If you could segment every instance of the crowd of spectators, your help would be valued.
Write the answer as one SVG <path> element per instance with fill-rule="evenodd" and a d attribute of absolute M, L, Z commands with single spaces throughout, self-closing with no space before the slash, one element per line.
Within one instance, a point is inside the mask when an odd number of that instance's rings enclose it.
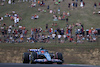
<path fill-rule="evenodd" d="M 88 29 L 84 30 L 84 28 L 82 24 L 80 23 L 75 23 L 77 24 L 67 25 L 65 29 L 58 27 L 57 29 L 51 28 L 53 27 L 48 28 L 48 24 L 46 24 L 46 27 L 47 31 L 43 31 L 42 28 L 37 28 L 31 29 L 31 37 L 29 37 L 27 38 L 27 42 L 32 42 L 30 43 L 39 42 L 42 43 L 40 42 L 45 43 L 50 43 L 54 41 L 54 39 L 58 41 L 60 43 L 65 43 L 66 41 L 73 42 L 82 43 L 86 40 L 89 42 L 95 42 L 97 39 L 97 30 L 95 28 L 91 27 L 91 29 Z M 72 34 L 72 32 L 74 29 L 72 28 L 75 28 L 75 35 Z M 46 34 L 42 34 L 42 32 L 46 32 Z"/>
<path fill-rule="evenodd" d="M 19 16 L 19 14 L 14 11 L 13 11 L 9 13 L 6 13 L 4 17 L 9 17 L 11 21 L 15 22 L 14 23 L 14 26 L 18 26 L 18 23 L 21 22 L 19 21 L 23 19 Z"/>
<path fill-rule="evenodd" d="M 1 26 L 0 31 L 1 33 L 0 42 L 9 43 L 18 43 L 23 42 L 23 40 L 27 34 L 27 32 L 26 28 L 22 26 L 18 26 L 18 29 L 16 29 L 15 30 L 14 25 L 7 26 L 5 23 Z M 2 39 L 1 40 L 1 38 L 2 38 Z"/>
<path fill-rule="evenodd" d="M 27 29 L 23 26 L 20 26 L 19 23 L 22 19 L 19 15 L 19 14 L 14 11 L 9 12 L 11 13 L 6 13 L 4 16 L 4 18 L 9 18 L 9 21 L 10 19 L 13 23 L 10 24 L 12 25 L 8 25 L 5 23 L 1 24 L 0 27 L 0 42 L 9 43 L 18 43 L 23 42 L 23 39 L 24 41 L 26 34 L 27 36 L 27 31 L 29 30 L 25 30 Z M 0 24 L 1 22 L 2 20 L 3 22 L 3 17 L 0 17 Z"/>
<path fill-rule="evenodd" d="M 27 41 L 28 42 L 33 43 L 37 42 L 44 43 L 50 43 L 55 41 L 56 39 L 58 43 L 66 43 L 67 41 L 72 42 L 82 43 L 86 40 L 90 42 L 95 42 L 97 39 L 97 31 L 96 29 L 92 27 L 90 29 L 86 29 L 85 31 L 83 24 L 82 26 L 82 23 L 78 23 L 72 24 L 68 23 L 69 21 L 69 16 L 71 16 L 69 11 L 66 12 L 66 11 L 61 12 L 61 10 L 59 6 L 57 10 L 53 9 L 51 9 L 49 5 L 47 5 L 47 9 L 42 9 L 41 6 L 43 7 L 45 6 L 45 2 L 46 0 L 45 1 L 43 0 L 39 1 L 35 0 L 18 0 L 18 2 L 32 2 L 31 7 L 39 6 L 38 11 L 39 12 L 43 12 L 47 13 L 47 12 L 53 15 L 53 21 L 65 20 L 67 25 L 66 26 L 65 28 L 58 27 L 58 24 L 53 22 L 51 26 L 47 24 L 46 23 L 46 27 L 44 31 L 42 28 L 43 27 L 35 28 L 31 28 L 31 33 L 29 37 L 26 37 L 27 33 L 28 32 L 29 32 L 24 26 L 20 26 L 19 24 L 22 19 L 19 15 L 19 14 L 14 11 L 13 11 L 10 13 L 6 13 L 4 17 L 9 17 L 11 21 L 15 22 L 13 24 L 8 26 L 5 22 L 2 26 L 1 23 L 2 19 L 3 21 L 3 17 L 0 17 L 0 27 L 1 25 L 0 32 L 1 34 L 0 39 L 0 43 L 4 42 L 5 43 L 19 43 Z M 77 8 L 79 3 L 78 2 L 79 0 L 72 0 L 72 2 L 67 4 L 69 9 L 71 8 L 73 9 Z M 53 0 L 54 4 L 56 5 L 60 5 L 61 2 L 64 2 L 64 0 Z M 82 0 L 80 0 L 80 6 L 82 8 L 84 8 L 85 4 L 86 3 Z M 39 17 L 40 16 L 36 15 L 36 14 L 31 16 L 31 19 L 38 19 Z M 16 4 L 15 1 L 16 0 L 8 0 L 8 4 Z M 94 4 L 94 9 L 98 8 L 97 7 L 97 5 L 95 2 Z M 2 0 L 2 5 L 4 5 L 5 0 Z M 100 7 L 100 2 L 99 4 L 99 9 Z M 57 27 L 56 29 L 53 27 Z M 16 26 L 17 28 L 17 29 L 15 28 Z M 95 15 L 95 12 L 94 13 Z M 100 15 L 100 12 L 99 13 Z M 74 31 L 76 32 L 73 32 Z M 4 38 L 1 38 L 2 37 Z"/>

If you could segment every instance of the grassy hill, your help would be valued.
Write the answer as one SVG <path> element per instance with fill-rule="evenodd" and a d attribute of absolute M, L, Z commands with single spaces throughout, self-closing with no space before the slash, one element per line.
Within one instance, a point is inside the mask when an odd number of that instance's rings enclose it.
<path fill-rule="evenodd" d="M 43 27 L 41 28 L 45 29 L 45 24 L 48 23 L 49 25 L 49 27 L 51 27 L 53 22 L 54 22 L 52 18 L 53 16 L 53 14 L 50 14 L 48 10 L 46 13 L 40 12 L 38 12 L 38 8 L 45 9 L 47 9 L 47 5 L 50 5 L 50 9 L 55 10 L 53 9 L 57 10 L 60 6 L 61 12 L 62 13 L 63 11 L 67 12 L 69 11 L 71 15 L 71 16 L 67 18 L 69 18 L 69 22 L 67 23 L 71 24 L 81 22 L 84 26 L 85 29 L 89 28 L 87 29 L 91 28 L 89 27 L 99 28 L 100 24 L 99 23 L 100 18 L 99 17 L 100 15 L 93 15 L 93 11 L 98 11 L 98 9 L 99 11 L 98 6 L 96 10 L 94 10 L 93 6 L 94 2 L 97 2 L 98 4 L 99 0 L 94 1 L 96 0 L 89 1 L 91 0 L 85 0 L 85 4 L 86 3 L 84 8 L 82 8 L 84 9 L 80 8 L 80 2 L 78 2 L 78 7 L 77 9 L 73 9 L 72 11 L 72 9 L 68 9 L 68 3 L 73 1 L 69 0 L 65 0 L 65 1 L 60 3 L 60 5 L 54 5 L 53 1 L 51 0 L 45 0 L 47 1 L 43 1 L 45 2 L 45 6 L 41 7 L 37 5 L 36 7 L 32 7 L 32 8 L 30 7 L 31 3 L 27 2 L 19 2 L 15 1 L 15 4 L 7 4 L 6 1 L 4 6 L 0 6 L 0 16 L 3 16 L 7 13 L 9 13 L 14 10 L 17 13 L 22 17 L 22 19 L 19 24 L 19 25 L 23 25 L 24 26 L 30 31 L 31 28 L 38 27 Z M 3 18 L 5 19 L 0 23 L 3 24 L 1 23 L 6 23 L 8 25 L 12 24 L 14 22 L 9 20 L 11 19 L 7 18 Z M 66 24 L 65 21 L 57 21 L 57 22 L 59 26 L 59 27 L 64 28 L 65 28 Z M 33 15 L 35 14 L 39 15 L 39 19 L 35 20 L 31 20 L 31 16 Z M 58 13 L 57 15 L 59 16 Z"/>
<path fill-rule="evenodd" d="M 50 9 L 55 10 L 57 11 L 60 6 L 61 13 L 62 15 L 63 11 L 71 13 L 69 14 L 71 15 L 67 17 L 69 18 L 68 24 L 82 23 L 84 26 L 85 31 L 86 29 L 90 29 L 92 27 L 96 28 L 100 28 L 100 22 L 99 24 L 100 19 L 100 15 L 96 14 L 93 14 L 93 11 L 98 12 L 96 11 L 100 10 L 98 5 L 99 1 L 100 0 L 91 0 L 93 1 L 88 0 L 84 0 L 85 4 L 84 8 L 80 8 L 80 1 L 78 1 L 78 7 L 72 10 L 72 6 L 69 10 L 68 7 L 68 3 L 70 3 L 73 1 L 71 0 L 64 0 L 64 2 L 62 2 L 58 5 L 54 5 L 54 2 L 51 0 L 44 0 L 45 4 L 45 6 L 39 6 L 37 3 L 36 7 L 29 7 L 31 6 L 31 2 L 19 2 L 16 0 L 15 3 L 16 4 L 8 4 L 7 2 L 3 3 L 6 5 L 2 6 L 0 4 L 0 16 L 3 16 L 4 18 L 3 22 L 2 20 L 1 23 L 0 28 L 4 22 L 5 24 L 6 22 L 7 26 L 8 26 L 13 24 L 14 22 L 10 20 L 10 18 L 9 17 L 4 17 L 6 15 L 4 14 L 8 13 L 12 13 L 10 12 L 14 11 L 23 19 L 17 24 L 20 25 L 25 26 L 28 31 L 28 33 L 27 37 L 30 36 L 31 30 L 31 28 L 37 28 L 42 27 L 44 31 L 45 29 L 45 25 L 48 24 L 50 29 L 50 27 L 52 27 L 52 24 L 53 22 L 58 24 L 58 26 L 54 27 L 53 28 L 56 29 L 57 27 L 64 28 L 66 27 L 66 21 L 64 20 L 53 21 L 53 14 L 50 14 L 48 9 L 47 8 L 48 4 L 50 7 Z M 86 41 L 83 45 L 86 44 L 84 45 L 98 44 L 99 46 L 99 43 L 100 37 L 97 42 L 93 43 L 91 43 Z M 39 19 L 33 19 L 35 20 L 31 19 L 32 14 L 33 15 L 36 15 L 35 14 L 39 15 Z M 46 13 L 42 12 L 38 12 L 38 8 L 40 8 L 48 11 Z M 97 8 L 95 11 L 93 6 L 94 4 L 94 2 L 98 3 L 97 4 Z M 51 43 L 52 44 L 58 44 L 60 43 L 56 43 L 56 39 L 55 42 Z M 76 28 L 73 28 L 73 35 L 75 32 L 74 33 L 75 29 Z M 72 44 L 73 46 L 73 43 L 69 43 L 69 41 L 67 44 Z M 59 14 L 55 14 L 58 16 L 59 16 Z M 64 45 L 66 45 L 66 44 L 65 42 Z M 7 1 L 9 0 L 5 0 Z M 25 44 L 27 44 L 26 42 Z"/>

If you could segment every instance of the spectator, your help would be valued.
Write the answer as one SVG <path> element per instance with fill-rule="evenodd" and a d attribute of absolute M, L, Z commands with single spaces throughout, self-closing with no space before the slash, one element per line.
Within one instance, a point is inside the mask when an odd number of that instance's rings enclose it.
<path fill-rule="evenodd" d="M 49 13 L 53 13 L 53 11 L 51 9 Z"/>
<path fill-rule="evenodd" d="M 83 0 L 80 0 L 80 2 L 83 2 Z"/>
<path fill-rule="evenodd" d="M 78 0 L 75 1 L 78 2 Z"/>
<path fill-rule="evenodd" d="M 100 10 L 97 12 L 93 12 L 93 14 L 99 14 L 100 16 Z"/>
<path fill-rule="evenodd" d="M 35 14 L 36 15 L 32 15 L 31 19 L 38 19 L 39 17 L 39 16 Z"/>
<path fill-rule="evenodd" d="M 70 9 L 70 3 L 68 3 L 68 9 Z"/>
<path fill-rule="evenodd" d="M 54 32 L 56 35 L 57 37 L 57 28 Z"/>
<path fill-rule="evenodd" d="M 58 20 L 61 20 L 61 17 L 59 15 Z"/>
<path fill-rule="evenodd" d="M 58 9 L 58 14 L 60 14 L 60 6 Z"/>
<path fill-rule="evenodd" d="M 84 5 L 83 6 L 83 1 L 81 1 L 80 6 L 82 9 Z"/>
<path fill-rule="evenodd" d="M 92 31 L 93 30 L 89 29 L 89 35 L 91 35 Z"/>
<path fill-rule="evenodd" d="M 76 1 L 75 6 L 77 9 L 77 3 Z"/>
<path fill-rule="evenodd" d="M 52 36 L 53 40 L 54 38 L 55 40 L 56 34 L 53 33 Z"/>
<path fill-rule="evenodd" d="M 94 4 L 94 9 L 98 8 L 97 7 L 96 1 Z"/>
<path fill-rule="evenodd" d="M 58 40 L 60 44 L 61 36 L 62 35 L 58 35 Z"/>
<path fill-rule="evenodd" d="M 48 30 L 48 24 L 46 24 L 46 30 Z"/>
<path fill-rule="evenodd" d="M 27 1 L 26 2 L 29 0 L 23 0 L 23 2 Z"/>
<path fill-rule="evenodd" d="M 49 31 L 50 36 L 52 33 L 53 35 L 53 28 L 51 27 Z"/>
<path fill-rule="evenodd" d="M 38 8 L 38 12 L 41 12 L 43 10 L 40 8 Z"/>
<path fill-rule="evenodd" d="M 85 2 L 83 0 L 83 6 L 85 6 Z"/>
<path fill-rule="evenodd" d="M 40 1 L 38 1 L 38 5 L 40 6 Z"/>
<path fill-rule="evenodd" d="M 3 19 L 3 17 L 0 17 L 0 21 L 4 20 Z"/>
<path fill-rule="evenodd" d="M 34 15 L 32 15 L 31 19 L 34 19 Z"/>
<path fill-rule="evenodd" d="M 35 7 L 36 6 L 36 2 L 32 2 L 31 7 Z"/>
<path fill-rule="evenodd" d="M 9 0 L 8 3 L 9 4 L 11 4 L 11 0 Z"/>
<path fill-rule="evenodd" d="M 72 42 L 73 41 L 73 37 L 71 36 L 69 41 Z"/>
<path fill-rule="evenodd" d="M 68 17 L 66 17 L 66 23 L 68 23 Z"/>
<path fill-rule="evenodd" d="M 48 4 L 47 9 L 49 9 L 50 8 Z"/>
<path fill-rule="evenodd" d="M 64 30 L 65 29 L 61 28 L 61 32 L 60 35 L 64 35 Z"/>
<path fill-rule="evenodd" d="M 74 0 L 71 4 L 72 8 L 73 11 L 75 5 Z"/>
<path fill-rule="evenodd" d="M 30 3 L 32 0 L 29 0 Z"/>
<path fill-rule="evenodd" d="M 100 8 L 100 1 L 99 3 L 99 10 Z"/>
<path fill-rule="evenodd" d="M 15 4 L 15 0 L 13 0 L 12 3 L 13 4 Z"/>
<path fill-rule="evenodd" d="M 1 2 L 0 5 L 3 6 L 4 6 L 4 2 Z"/>

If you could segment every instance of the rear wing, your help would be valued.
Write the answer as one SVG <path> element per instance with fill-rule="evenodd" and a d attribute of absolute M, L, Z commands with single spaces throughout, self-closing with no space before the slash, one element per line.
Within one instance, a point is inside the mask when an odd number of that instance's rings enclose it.
<path fill-rule="evenodd" d="M 30 49 L 27 51 L 32 52 L 37 52 L 41 49 Z"/>

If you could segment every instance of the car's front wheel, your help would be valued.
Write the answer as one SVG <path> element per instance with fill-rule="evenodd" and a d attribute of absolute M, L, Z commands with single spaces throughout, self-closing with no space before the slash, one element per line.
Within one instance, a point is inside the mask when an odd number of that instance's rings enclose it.
<path fill-rule="evenodd" d="M 30 53 L 23 53 L 23 58 L 22 56 L 23 62 L 24 63 L 29 63 L 30 62 L 29 57 Z"/>
<path fill-rule="evenodd" d="M 31 64 L 35 64 L 34 60 L 37 59 L 37 53 L 36 52 L 32 52 L 31 57 Z"/>

